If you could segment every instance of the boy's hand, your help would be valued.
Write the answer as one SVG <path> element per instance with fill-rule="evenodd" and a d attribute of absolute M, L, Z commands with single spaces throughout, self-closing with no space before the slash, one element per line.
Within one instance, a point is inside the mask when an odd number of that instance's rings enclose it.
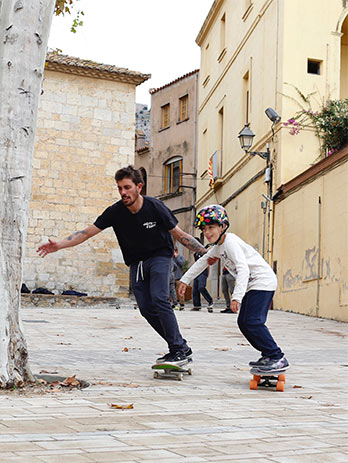
<path fill-rule="evenodd" d="M 179 280 L 178 287 L 178 293 L 179 297 L 183 297 L 185 293 L 187 285 L 184 283 L 180 281 Z"/>
<path fill-rule="evenodd" d="M 240 307 L 240 303 L 238 301 L 234 300 L 232 300 L 230 304 L 230 308 L 234 313 L 238 313 Z"/>
<path fill-rule="evenodd" d="M 55 252 L 59 250 L 58 242 L 50 240 L 49 238 L 48 243 L 42 245 L 37 249 L 37 253 L 42 257 L 44 257 L 49 253 Z"/>

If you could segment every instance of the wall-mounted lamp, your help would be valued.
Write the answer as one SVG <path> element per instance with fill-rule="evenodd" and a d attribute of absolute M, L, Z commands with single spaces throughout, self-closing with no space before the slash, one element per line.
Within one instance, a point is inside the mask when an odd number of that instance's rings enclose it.
<path fill-rule="evenodd" d="M 247 154 L 254 155 L 252 156 L 257 155 L 264 159 L 268 162 L 270 161 L 270 150 L 268 144 L 266 146 L 266 152 L 264 152 L 248 151 L 251 149 L 255 135 L 252 131 L 249 126 L 248 122 L 244 127 L 239 133 L 238 137 L 240 141 L 241 147 L 245 152 Z"/>
<path fill-rule="evenodd" d="M 276 112 L 275 110 L 271 108 L 267 108 L 265 111 L 265 113 L 270 120 L 275 124 L 279 122 L 280 122 L 281 118 Z"/>

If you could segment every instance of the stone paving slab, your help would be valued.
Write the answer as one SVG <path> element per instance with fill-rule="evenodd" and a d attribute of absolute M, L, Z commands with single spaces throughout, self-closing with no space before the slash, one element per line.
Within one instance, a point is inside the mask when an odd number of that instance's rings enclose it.
<path fill-rule="evenodd" d="M 348 324 L 277 311 L 270 311 L 268 326 L 292 364 L 283 393 L 268 389 L 250 390 L 248 361 L 259 357 L 239 332 L 234 314 L 182 311 L 177 314 L 182 331 L 194 352 L 193 375 L 184 377 L 183 381 L 153 379 L 151 367 L 157 357 L 167 351 L 164 342 L 151 330 L 130 301 L 125 301 L 119 310 L 109 306 L 75 308 L 27 306 L 21 310 L 33 373 L 38 374 L 44 370 L 64 377 L 75 375 L 91 384 L 87 389 L 26 395 L 10 392 L 0 394 L 0 462 L 52 463 L 65 460 L 74 462 L 157 462 L 176 463 L 225 462 L 281 463 L 322 462 L 348 462 Z M 109 403 L 133 404 L 135 408 L 127 410 L 110 409 Z"/>

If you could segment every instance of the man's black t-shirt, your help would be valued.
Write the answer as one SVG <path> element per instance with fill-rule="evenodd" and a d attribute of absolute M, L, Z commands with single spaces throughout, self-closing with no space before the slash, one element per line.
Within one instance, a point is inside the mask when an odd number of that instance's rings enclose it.
<path fill-rule="evenodd" d="M 172 257 L 174 251 L 172 238 L 168 230 L 172 229 L 177 225 L 178 221 L 169 208 L 160 201 L 154 198 L 148 196 L 144 196 L 144 201 L 141 209 L 135 214 L 131 213 L 121 200 L 109 207 L 98 217 L 94 223 L 95 226 L 102 230 L 112 226 L 119 243 L 123 256 L 125 262 L 128 266 L 141 260 L 145 260 L 150 257 L 159 256 L 165 256 Z"/>

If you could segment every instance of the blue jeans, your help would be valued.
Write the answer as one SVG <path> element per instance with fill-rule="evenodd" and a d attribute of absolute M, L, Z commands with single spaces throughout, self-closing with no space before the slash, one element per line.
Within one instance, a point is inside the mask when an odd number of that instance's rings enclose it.
<path fill-rule="evenodd" d="M 141 314 L 158 334 L 167 342 L 170 352 L 184 352 L 188 347 L 179 330 L 177 320 L 169 300 L 169 278 L 171 266 L 171 257 L 156 256 L 145 260 L 141 263 L 132 264 L 130 268 L 131 280 L 131 286 Z"/>
<path fill-rule="evenodd" d="M 274 293 L 274 291 L 267 291 L 251 290 L 244 295 L 240 308 L 238 319 L 238 325 L 241 332 L 249 342 L 256 350 L 260 351 L 263 356 L 271 358 L 275 360 L 283 357 L 283 353 L 274 340 L 265 324 Z"/>
<path fill-rule="evenodd" d="M 204 297 L 209 305 L 213 303 L 213 300 L 206 287 L 207 276 L 205 272 L 202 272 L 199 276 L 194 279 L 193 287 L 192 292 L 193 303 L 194 307 L 201 307 L 201 295 Z"/>

